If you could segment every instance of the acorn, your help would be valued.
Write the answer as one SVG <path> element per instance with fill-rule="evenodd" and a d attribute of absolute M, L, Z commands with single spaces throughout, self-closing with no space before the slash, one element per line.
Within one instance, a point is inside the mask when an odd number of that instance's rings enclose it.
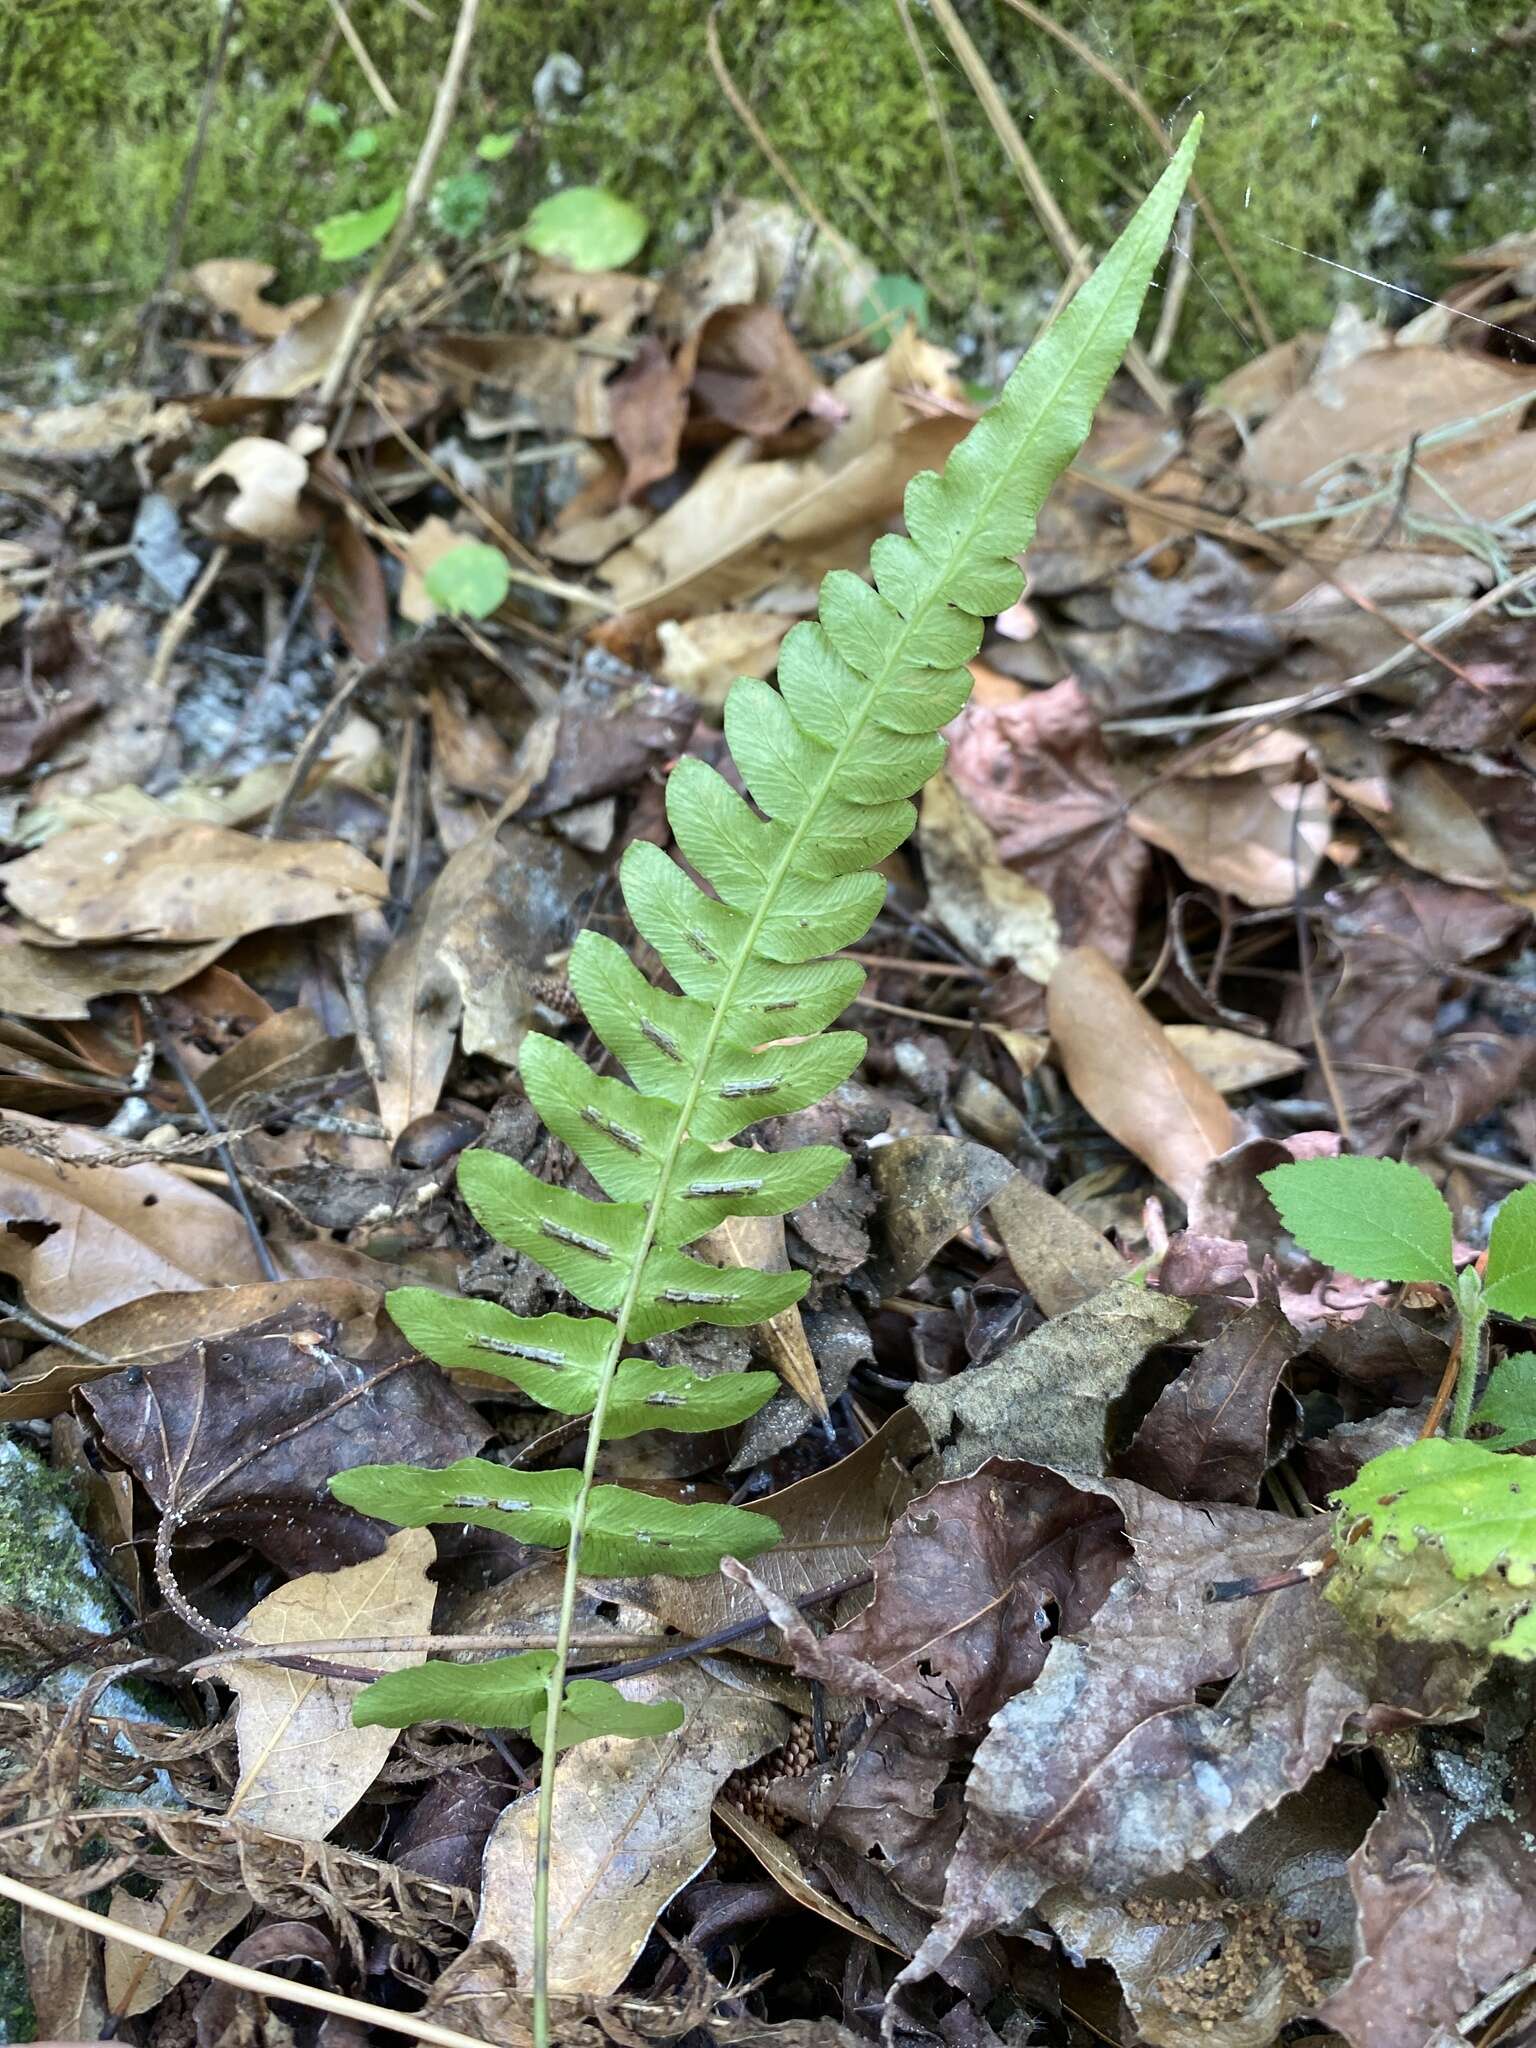
<path fill-rule="evenodd" d="M 393 1164 L 412 1170 L 434 1170 L 445 1166 L 480 1137 L 486 1121 L 467 1110 L 455 1112 L 439 1110 L 419 1115 L 403 1129 L 395 1141 L 392 1153 Z"/>

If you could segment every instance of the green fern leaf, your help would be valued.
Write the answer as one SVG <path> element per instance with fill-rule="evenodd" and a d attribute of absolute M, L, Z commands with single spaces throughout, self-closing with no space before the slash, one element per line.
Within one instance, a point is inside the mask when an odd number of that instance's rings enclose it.
<path fill-rule="evenodd" d="M 517 1471 L 470 1459 L 439 1472 L 410 1467 L 361 1467 L 332 1482 L 337 1498 L 396 1523 L 471 1522 L 568 1551 L 557 1648 L 545 1675 L 546 1724 L 612 1728 L 613 1700 L 563 1685 L 578 1571 L 707 1573 L 728 1553 L 750 1558 L 776 1538 L 766 1516 L 729 1507 L 685 1506 L 594 1483 L 601 1443 L 665 1412 L 665 1427 L 707 1428 L 753 1412 L 763 1374 L 724 1386 L 627 1357 L 627 1346 L 693 1323 L 762 1323 L 800 1299 L 807 1276 L 715 1268 L 687 1249 L 727 1216 L 783 1214 L 826 1188 L 842 1163 L 822 1147 L 783 1157 L 729 1144 L 758 1121 L 809 1107 L 855 1070 L 865 1046 L 857 1032 L 827 1030 L 863 984 L 856 964 L 826 957 L 862 938 L 885 901 L 878 866 L 913 830 L 913 797 L 945 757 L 939 730 L 963 708 L 984 619 L 1015 603 L 1024 585 L 1019 563 L 1048 489 L 1079 448 L 1129 339 L 1184 188 L 1199 134 L 1197 120 L 1162 178 L 1100 267 L 1011 377 L 1002 395 L 937 474 L 915 476 L 905 495 L 906 536 L 880 539 L 872 553 L 873 586 L 844 571 L 823 579 L 819 623 L 796 626 L 781 650 L 777 687 L 743 678 L 726 700 L 726 735 L 750 802 L 704 762 L 682 761 L 667 782 L 667 819 L 690 872 L 649 840 L 628 847 L 619 874 L 630 919 L 664 964 L 678 993 L 651 986 L 613 941 L 584 931 L 571 953 L 570 982 L 592 1029 L 628 1079 L 591 1073 L 571 1049 L 534 1035 L 521 1054 L 528 1098 L 590 1173 L 606 1200 L 544 1183 L 510 1160 L 484 1151 L 461 1156 L 457 1183 L 484 1228 L 539 1262 L 593 1315 L 525 1318 L 407 1290 L 392 1298 L 401 1325 L 432 1358 L 501 1373 L 549 1407 L 591 1416 L 582 1471 Z M 540 1793 L 540 1858 L 547 1861 L 553 1792 L 547 1768 Z M 535 2034 L 548 2037 L 539 1941 L 535 1941 Z"/>
<path fill-rule="evenodd" d="M 542 1747 L 544 1707 L 555 1660 L 552 1652 L 528 1652 L 469 1665 L 432 1659 L 419 1666 L 386 1674 L 360 1693 L 353 1710 L 354 1725 L 401 1728 L 428 1721 L 460 1722 L 475 1726 L 530 1733 Z M 632 1702 L 605 1680 L 577 1679 L 568 1685 L 559 1714 L 557 1748 L 561 1750 L 596 1736 L 658 1737 L 682 1725 L 683 1708 L 672 1702 Z"/>
<path fill-rule="evenodd" d="M 565 1547 L 578 1505 L 583 1507 L 588 1568 L 602 1574 L 697 1577 L 715 1569 L 723 1556 L 748 1558 L 772 1546 L 780 1536 L 776 1524 L 760 1513 L 712 1503 L 689 1505 L 611 1485 L 586 1489 L 580 1473 L 564 1469 L 545 1471 L 508 1468 L 473 1457 L 442 1468 L 393 1465 L 360 1466 L 335 1476 L 330 1483 L 335 1498 L 364 1512 L 409 1528 L 446 1522 L 486 1528 L 531 1545 Z"/>

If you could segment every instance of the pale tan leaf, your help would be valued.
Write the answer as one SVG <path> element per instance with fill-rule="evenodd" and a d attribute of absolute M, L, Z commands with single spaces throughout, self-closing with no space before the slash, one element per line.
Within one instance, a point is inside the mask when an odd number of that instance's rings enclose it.
<path fill-rule="evenodd" d="M 272 399 L 294 397 L 320 382 L 345 331 L 353 295 L 351 288 L 328 295 L 300 320 L 241 366 L 230 387 L 234 395 Z"/>
<path fill-rule="evenodd" d="M 795 1304 L 753 1329 L 754 1338 L 787 1386 L 823 1418 L 829 1413 L 817 1366 L 805 1333 L 799 1305 Z M 789 1271 L 783 1217 L 731 1217 L 699 1241 L 698 1251 L 715 1264 L 771 1272 Z"/>
<path fill-rule="evenodd" d="M 353 1726 L 351 1712 L 357 1687 L 274 1665 L 242 1664 L 232 1668 L 228 1681 L 237 1696 L 236 1723 L 240 1777 L 228 1811 L 269 1832 L 315 1840 L 324 1839 L 367 1792 L 398 1738 L 395 1729 Z M 283 1646 L 356 1635 L 421 1636 L 430 1629 L 436 1590 L 426 1577 L 437 1551 L 429 1530 L 403 1530 L 388 1541 L 381 1556 L 332 1573 L 310 1573 L 278 1589 L 249 1611 L 241 1632 L 253 1642 Z M 425 1650 L 370 1654 L 370 1666 L 387 1671 L 423 1663 Z"/>
<path fill-rule="evenodd" d="M 303 456 L 284 443 L 259 436 L 241 436 L 231 443 L 195 477 L 195 488 L 203 490 L 216 479 L 228 479 L 236 486 L 236 495 L 223 512 L 223 523 L 242 536 L 281 543 L 304 540 L 312 525 L 298 502 L 308 479 L 308 465 Z"/>
<path fill-rule="evenodd" d="M 252 1901 L 246 1896 L 210 1892 L 194 1880 L 167 1880 L 155 1898 L 147 1899 L 115 1886 L 109 1908 L 110 1919 L 138 1932 L 166 1938 L 186 1947 L 207 1954 L 252 1911 Z M 103 1944 L 106 1997 L 111 2011 L 120 2018 L 130 2018 L 152 2010 L 185 1975 L 188 1967 L 109 1940 Z"/>
<path fill-rule="evenodd" d="M 781 642 L 797 617 L 790 612 L 746 609 L 707 614 L 683 621 L 665 620 L 656 628 L 663 655 L 657 672 L 666 681 L 698 698 L 709 709 L 719 709 L 732 682 L 740 675 L 767 678 L 776 666 Z"/>
<path fill-rule="evenodd" d="M 274 266 L 250 259 L 208 259 L 192 268 L 189 279 L 216 310 L 231 314 L 249 334 L 263 340 L 273 340 L 313 312 L 321 302 L 317 295 L 308 295 L 281 307 L 262 298 L 263 289 L 277 276 Z"/>
<path fill-rule="evenodd" d="M 1192 1196 L 1207 1165 L 1239 1140 L 1242 1130 L 1215 1087 L 1191 1066 L 1102 953 L 1087 947 L 1066 952 L 1048 987 L 1050 1032 L 1072 1091 L 1091 1116 L 1186 1201 Z"/>
<path fill-rule="evenodd" d="M 902 1951 L 808 1881 L 794 1851 L 776 1832 L 721 1794 L 714 1802 L 715 1818 L 736 1835 L 780 1888 L 801 1907 L 810 1910 L 844 1931 L 898 1954 Z"/>
<path fill-rule="evenodd" d="M 1272 782 L 1262 773 L 1175 779 L 1154 784 L 1131 808 L 1127 821 L 1140 838 L 1171 853 L 1188 875 L 1257 908 L 1287 905 L 1312 882 L 1331 837 L 1334 806 L 1325 783 Z"/>
<path fill-rule="evenodd" d="M 918 835 L 931 908 L 971 959 L 984 966 L 1014 964 L 1033 980 L 1047 982 L 1060 954 L 1060 932 L 1049 896 L 1000 862 L 991 830 L 964 797 L 946 771 L 933 776 L 924 789 Z"/>
<path fill-rule="evenodd" d="M 1289 1047 L 1225 1028 L 1195 1024 L 1172 1025 L 1163 1027 L 1174 1048 L 1225 1096 L 1300 1072 L 1306 1064 L 1304 1056 Z"/>
<path fill-rule="evenodd" d="M 23 1129 L 40 1150 L 29 1153 L 21 1143 L 0 1147 L 0 1269 L 18 1282 L 30 1308 L 68 1330 L 147 1294 L 208 1288 L 262 1277 L 251 1240 L 237 1212 L 215 1193 L 152 1163 L 125 1167 L 72 1164 L 112 1155 L 116 1146 L 87 1129 L 10 1111 L 6 1121 Z"/>
<path fill-rule="evenodd" d="M 604 1738 L 584 1743 L 561 1758 L 555 1776 L 554 1836 L 556 1848 L 550 1879 L 549 1985 L 552 1993 L 604 1995 L 616 1990 L 638 1957 L 659 1914 L 715 1853 L 710 1823 L 712 1803 L 727 1778 L 783 1743 L 790 1721 L 782 1707 L 726 1686 L 693 1664 L 620 1682 L 626 1696 L 637 1701 L 681 1700 L 687 1718 L 674 1733 L 651 1739 Z M 475 1942 L 498 1942 L 510 1952 L 524 1981 L 532 1967 L 532 1911 L 536 1801 L 530 1794 L 506 1810 L 496 1824 L 485 1853 L 481 1910 L 474 1931 Z"/>
<path fill-rule="evenodd" d="M 458 531 L 443 516 L 432 514 L 406 538 L 403 553 L 405 571 L 399 599 L 400 614 L 408 622 L 419 625 L 428 624 L 438 616 L 437 607 L 427 593 L 425 579 L 436 562 L 465 543 L 466 535 Z"/>
<path fill-rule="evenodd" d="M 265 929 L 352 913 L 378 905 L 389 893 L 384 875 L 365 855 L 341 840 L 291 841 L 258 838 L 211 824 L 187 823 L 128 836 L 119 824 L 86 826 L 57 834 L 41 847 L 0 869 L 0 879 L 14 907 L 45 931 L 68 941 L 226 941 Z"/>
<path fill-rule="evenodd" d="M 220 939 L 199 945 L 108 945 L 66 949 L 0 939 L 0 971 L 6 1009 L 19 1016 L 42 1020 L 79 1020 L 89 1018 L 91 1000 L 113 993 L 163 993 L 193 978 L 227 951 L 233 940 Z"/>

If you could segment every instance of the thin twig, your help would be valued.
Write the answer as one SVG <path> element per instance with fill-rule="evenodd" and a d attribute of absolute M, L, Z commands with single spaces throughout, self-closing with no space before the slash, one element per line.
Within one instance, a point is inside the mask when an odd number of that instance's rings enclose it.
<path fill-rule="evenodd" d="M 137 353 L 137 373 L 142 380 L 157 369 L 165 298 L 180 261 L 184 236 L 220 86 L 234 34 L 241 12 L 240 0 L 227 0 L 205 80 L 192 146 L 188 154 L 167 237 L 166 254 L 159 281 L 153 295 Z"/>
<path fill-rule="evenodd" d="M 417 215 L 427 195 L 457 107 L 471 48 L 481 0 L 462 0 L 455 33 L 422 146 L 408 182 L 399 216 L 350 307 L 345 328 L 317 394 L 317 410 L 327 413 L 334 409 L 349 381 L 357 352 L 367 331 L 380 296 L 398 258 L 406 246 Z"/>
<path fill-rule="evenodd" d="M 1110 65 L 1077 36 L 1028 0 L 1007 0 L 1015 10 L 1061 43 L 1132 108 L 1164 153 L 1171 158 L 1177 146 L 1145 99 Z M 1221 223 L 1193 172 L 1188 182 L 1189 194 L 1201 211 L 1249 311 L 1263 347 L 1272 348 L 1278 339 Z"/>
<path fill-rule="evenodd" d="M 137 1929 L 0 1874 L 0 1896 L 18 1906 L 74 1926 L 92 1934 L 265 1999 L 300 2006 L 444 2048 L 486 2048 L 483 2039 L 462 2034 L 434 2022 L 303 1984 L 273 1973 L 255 1970 Z"/>
<path fill-rule="evenodd" d="M 172 663 L 203 600 L 227 562 L 229 551 L 228 546 L 220 545 L 214 550 L 188 594 L 168 618 L 159 638 L 145 685 L 146 692 L 156 692 L 164 687 Z"/>
<path fill-rule="evenodd" d="M 373 1027 L 359 951 L 355 919 L 342 919 L 337 952 L 342 985 L 357 1040 L 358 1051 L 365 1070 L 374 1087 L 377 1100 L 385 1078 L 385 1065 Z"/>
<path fill-rule="evenodd" d="M 720 43 L 717 19 L 721 0 L 716 0 L 706 19 L 706 41 L 710 63 L 720 86 L 737 117 L 801 209 L 827 241 L 850 272 L 857 274 L 865 267 L 857 251 L 819 209 L 762 127 L 726 65 Z"/>
<path fill-rule="evenodd" d="M 311 727 L 294 758 L 287 781 L 262 828 L 262 837 L 280 838 L 289 810 L 302 792 L 311 770 L 320 756 L 342 714 L 367 678 L 375 674 L 382 664 L 354 665 L 343 673 L 341 681 Z"/>
<path fill-rule="evenodd" d="M 1066 270 L 1069 290 L 1084 282 L 1093 269 L 1093 258 L 1065 217 L 1014 119 L 996 82 L 950 0 L 928 0 L 932 11 L 969 81 L 1000 145 L 1017 171 L 1036 216 Z M 1172 409 L 1171 391 L 1134 339 L 1126 349 L 1126 368 L 1159 411 L 1167 415 Z"/>
<path fill-rule="evenodd" d="M 1448 1352 L 1446 1365 L 1429 1411 L 1418 1433 L 1417 1441 L 1423 1441 L 1435 1435 L 1450 1403 L 1459 1378 L 1462 1346 L 1462 1330 L 1459 1323 Z"/>
<path fill-rule="evenodd" d="M 929 59 L 911 13 L 910 0 L 893 0 L 919 71 L 930 115 L 939 136 L 947 182 L 970 277 L 976 317 L 983 328 L 984 355 L 989 376 L 996 362 L 996 329 L 991 309 L 985 305 L 981 266 L 960 183 L 957 154 Z"/>
<path fill-rule="evenodd" d="M 227 1178 L 234 1203 L 245 1225 L 264 1276 L 268 1281 L 278 1281 L 281 1276 L 251 1206 L 224 1132 L 216 1120 L 165 1025 L 153 995 L 141 995 L 140 1004 L 161 1052 L 171 1067 L 189 1103 L 210 1137 L 216 1140 L 212 1147 Z"/>
<path fill-rule="evenodd" d="M 0 1301 L 0 1324 L 13 1320 L 55 1345 L 100 1367 L 115 1371 L 117 1362 L 83 1343 L 31 1311 L 19 1302 Z"/>
<path fill-rule="evenodd" d="M 1192 268 L 1192 254 L 1196 215 L 1193 200 L 1187 197 L 1181 204 L 1176 228 L 1172 240 L 1172 254 L 1155 332 L 1148 349 L 1148 359 L 1154 368 L 1161 371 L 1171 351 L 1187 294 Z"/>
<path fill-rule="evenodd" d="M 337 26 L 340 30 L 368 84 L 386 115 L 392 119 L 399 118 L 401 109 L 379 71 L 341 0 L 330 0 L 331 9 Z"/>

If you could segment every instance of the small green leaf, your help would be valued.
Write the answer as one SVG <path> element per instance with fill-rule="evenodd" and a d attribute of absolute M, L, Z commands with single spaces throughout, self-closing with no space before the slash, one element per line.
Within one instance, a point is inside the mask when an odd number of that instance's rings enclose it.
<path fill-rule="evenodd" d="M 517 145 L 521 130 L 512 129 L 505 131 L 483 135 L 476 144 L 476 155 L 482 161 L 494 163 L 504 160 Z"/>
<path fill-rule="evenodd" d="M 575 186 L 556 193 L 536 206 L 525 223 L 521 234 L 527 245 L 538 253 L 582 272 L 621 268 L 638 254 L 650 230 L 646 219 L 633 205 L 599 187 Z"/>
<path fill-rule="evenodd" d="M 330 261 L 345 261 L 364 253 L 382 241 L 398 220 L 404 201 L 404 189 L 397 189 L 371 209 L 341 213 L 319 224 L 313 231 L 323 257 Z"/>
<path fill-rule="evenodd" d="M 353 161 L 366 160 L 376 154 L 379 146 L 379 138 L 376 129 L 365 127 L 355 131 L 348 140 L 342 152 L 343 158 Z"/>
<path fill-rule="evenodd" d="M 1518 1188 L 1502 1204 L 1493 1222 L 1484 1274 L 1485 1302 L 1490 1309 L 1515 1318 L 1536 1317 L 1536 1184 Z"/>
<path fill-rule="evenodd" d="M 919 332 L 926 331 L 929 315 L 928 292 L 918 281 L 904 274 L 884 273 L 875 278 L 859 309 L 858 319 L 860 327 L 875 328 L 876 322 L 881 324 L 870 338 L 877 340 L 892 338 L 907 318 L 911 318 Z"/>
<path fill-rule="evenodd" d="M 316 98 L 310 102 L 305 112 L 305 118 L 310 126 L 338 130 L 342 122 L 342 110 L 334 104 L 322 98 Z"/>
<path fill-rule="evenodd" d="M 476 1727 L 526 1732 L 542 1750 L 553 1653 L 527 1652 L 473 1664 L 431 1660 L 418 1667 L 388 1673 L 366 1688 L 354 1701 L 353 1725 L 402 1728 L 426 1722 L 455 1722 Z M 683 1725 L 684 1711 L 678 1702 L 630 1702 L 614 1685 L 596 1679 L 576 1679 L 567 1686 L 556 1731 L 559 1750 L 604 1735 L 635 1739 L 664 1735 Z"/>
<path fill-rule="evenodd" d="M 439 181 L 433 190 L 430 203 L 431 216 L 435 225 L 443 232 L 457 239 L 467 239 L 480 231 L 488 217 L 492 187 L 484 172 L 469 171 Z"/>
<path fill-rule="evenodd" d="M 1493 1373 L 1480 1404 L 1471 1417 L 1472 1422 L 1495 1425 L 1498 1434 L 1481 1440 L 1485 1447 L 1500 1451 L 1511 1451 L 1536 1441 L 1536 1354 L 1525 1353 L 1508 1357 Z"/>
<path fill-rule="evenodd" d="M 1278 1167 L 1259 1176 L 1284 1224 L 1299 1245 L 1315 1257 L 1354 1277 L 1391 1281 L 1431 1281 L 1455 1285 L 1451 1212 L 1427 1176 L 1404 1163 L 1387 1159 L 1342 1157 L 1314 1159 Z"/>
<path fill-rule="evenodd" d="M 423 582 L 429 599 L 441 612 L 460 613 L 483 619 L 496 611 L 504 601 L 511 584 L 508 565 L 500 551 L 486 543 L 467 541 L 438 557 L 427 571 Z"/>

